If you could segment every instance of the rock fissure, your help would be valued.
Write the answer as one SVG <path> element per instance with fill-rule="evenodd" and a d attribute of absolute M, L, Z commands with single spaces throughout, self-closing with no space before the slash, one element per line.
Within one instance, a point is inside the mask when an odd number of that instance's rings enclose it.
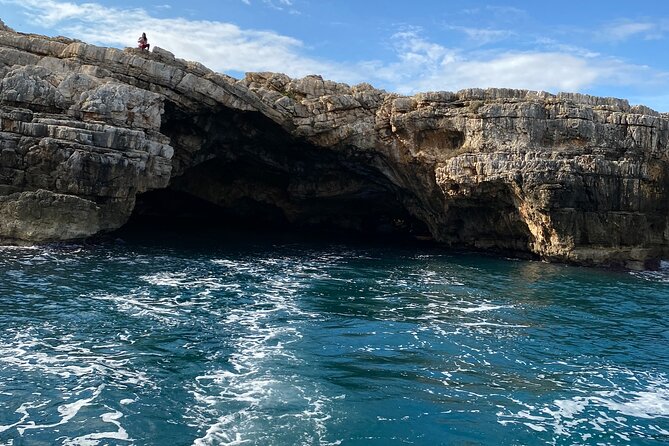
<path fill-rule="evenodd" d="M 456 93 L 434 92 L 404 97 L 361 84 L 353 87 L 311 76 L 296 80 L 278 73 L 249 73 L 241 80 L 215 73 L 198 63 L 185 61 L 158 47 L 151 52 L 102 48 L 69 39 L 20 34 L 5 28 L 0 29 L 0 239 L 9 242 L 41 242 L 85 237 L 119 228 L 128 222 L 154 217 L 153 222 L 186 219 L 223 226 L 231 222 L 265 228 L 288 227 L 318 231 L 340 231 L 431 238 L 446 245 L 500 251 L 580 264 L 637 267 L 652 266 L 669 254 L 669 122 L 667 115 L 617 99 L 505 89 L 468 89 Z"/>

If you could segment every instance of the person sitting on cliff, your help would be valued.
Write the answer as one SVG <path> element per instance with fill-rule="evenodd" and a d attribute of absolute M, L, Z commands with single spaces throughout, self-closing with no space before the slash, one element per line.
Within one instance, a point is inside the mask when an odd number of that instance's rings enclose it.
<path fill-rule="evenodd" d="M 150 49 L 150 45 L 148 41 L 147 37 L 145 33 L 142 33 L 142 35 L 138 40 L 138 48 L 149 51 Z"/>

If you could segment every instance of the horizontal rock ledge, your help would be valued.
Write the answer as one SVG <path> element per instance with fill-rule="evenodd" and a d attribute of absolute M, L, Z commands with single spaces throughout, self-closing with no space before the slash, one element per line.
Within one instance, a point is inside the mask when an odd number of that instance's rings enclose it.
<path fill-rule="evenodd" d="M 197 209 L 216 209 L 221 220 L 234 219 L 269 228 L 279 226 L 431 238 L 447 246 L 510 252 L 548 260 L 588 265 L 651 268 L 669 255 L 669 115 L 619 99 L 508 89 L 469 89 L 456 92 L 431 92 L 405 97 L 363 84 L 352 86 L 327 80 L 315 75 L 296 80 L 280 73 L 249 73 L 241 80 L 217 73 L 198 63 L 179 59 L 167 50 L 155 48 L 153 52 L 97 47 L 70 38 L 20 34 L 0 24 L 0 240 L 7 243 L 58 241 L 83 238 L 120 228 L 132 217 L 151 215 L 166 219 L 188 216 L 197 220 Z"/>

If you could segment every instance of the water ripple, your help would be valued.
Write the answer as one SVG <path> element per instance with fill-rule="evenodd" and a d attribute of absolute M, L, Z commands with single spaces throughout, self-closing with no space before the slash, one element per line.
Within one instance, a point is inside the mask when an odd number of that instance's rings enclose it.
<path fill-rule="evenodd" d="M 667 444 L 669 440 L 669 322 L 668 263 L 660 271 L 631 273 L 592 270 L 463 254 L 457 256 L 430 249 L 240 240 L 217 246 L 209 241 L 202 246 L 145 245 L 0 248 L 0 444 L 109 445 L 317 445 L 356 444 Z"/>

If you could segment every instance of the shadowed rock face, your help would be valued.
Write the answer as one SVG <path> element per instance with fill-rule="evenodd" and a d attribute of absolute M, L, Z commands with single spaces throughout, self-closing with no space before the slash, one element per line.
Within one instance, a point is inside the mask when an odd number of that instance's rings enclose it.
<path fill-rule="evenodd" d="M 85 237 L 122 227 L 131 216 L 158 215 L 163 221 L 215 210 L 220 221 L 233 220 L 262 227 L 288 226 L 304 229 L 429 236 L 446 245 L 494 250 L 582 264 L 635 267 L 652 266 L 669 253 L 669 118 L 644 107 L 630 107 L 626 101 L 580 95 L 497 89 L 428 93 L 403 98 L 363 84 L 351 87 L 312 76 L 297 80 L 275 73 L 249 73 L 241 81 L 213 72 L 199 64 L 183 61 L 156 47 L 153 53 L 97 47 L 68 39 L 18 34 L 0 26 L 0 238 L 6 242 L 41 242 Z"/>

